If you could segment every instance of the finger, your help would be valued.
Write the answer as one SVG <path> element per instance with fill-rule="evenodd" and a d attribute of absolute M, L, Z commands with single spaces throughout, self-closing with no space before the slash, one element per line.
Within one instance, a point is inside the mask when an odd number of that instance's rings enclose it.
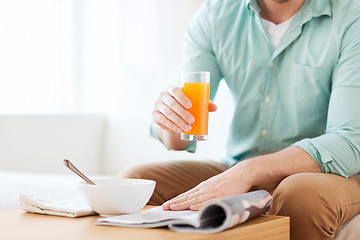
<path fill-rule="evenodd" d="M 209 102 L 209 112 L 215 112 L 217 109 L 217 105 L 211 102 Z"/>
<path fill-rule="evenodd" d="M 172 205 L 180 204 L 181 203 L 186 202 L 192 199 L 205 194 L 202 190 L 203 189 L 192 189 L 168 201 L 166 204 L 169 207 L 167 208 L 171 208 Z"/>
<path fill-rule="evenodd" d="M 183 120 L 179 115 L 166 105 L 165 104 L 161 104 L 157 106 L 158 110 L 161 114 L 162 114 L 169 120 L 176 125 L 177 125 L 178 128 L 180 128 L 185 131 L 188 132 L 190 131 L 192 127 Z M 167 126 L 166 124 L 162 123 L 163 124 L 166 126 Z"/>
<path fill-rule="evenodd" d="M 167 202 L 172 203 L 176 202 L 177 201 L 182 198 L 187 197 L 188 199 L 188 196 L 195 193 L 196 192 L 200 191 L 204 185 L 203 182 L 193 188 L 173 198 L 167 201 Z"/>
<path fill-rule="evenodd" d="M 179 88 L 174 86 L 170 86 L 168 89 L 168 93 L 178 101 L 183 107 L 188 109 L 192 107 L 192 103 L 191 102 L 186 96 Z"/>
<path fill-rule="evenodd" d="M 184 108 L 175 98 L 170 95 L 165 95 L 163 98 L 163 103 L 171 109 L 184 120 L 187 124 L 193 124 L 195 120 L 195 118 L 186 110 Z"/>
<path fill-rule="evenodd" d="M 157 111 L 153 112 L 153 118 L 155 123 L 161 127 L 166 128 L 177 133 L 181 133 L 182 131 L 182 129 L 174 123 L 171 121 L 161 113 Z"/>
<path fill-rule="evenodd" d="M 212 198 L 208 200 L 201 203 L 200 203 L 193 205 L 190 206 L 190 210 L 195 211 L 197 211 L 201 209 L 201 207 L 212 201 L 216 199 L 217 198 Z"/>
<path fill-rule="evenodd" d="M 191 198 L 189 200 L 175 204 L 170 205 L 170 209 L 174 211 L 176 211 L 190 209 L 191 206 L 200 204 L 208 201 L 209 200 L 214 198 L 211 194 L 205 193 L 206 194 L 201 194 L 197 196 L 191 196 Z"/>
<path fill-rule="evenodd" d="M 170 210 L 170 206 L 172 203 L 176 203 L 180 200 L 179 199 L 186 197 L 184 198 L 188 198 L 188 195 L 192 194 L 199 191 L 204 187 L 205 187 L 207 182 L 205 181 L 203 182 L 202 182 L 193 188 L 171 199 L 166 202 L 162 205 L 162 208 L 165 210 Z"/>
<path fill-rule="evenodd" d="M 189 195 L 182 194 L 180 195 L 179 195 L 176 197 L 167 201 L 163 204 L 162 205 L 163 210 L 171 210 L 171 205 L 174 204 L 181 202 L 181 199 L 187 198 L 185 197 Z"/>
<path fill-rule="evenodd" d="M 169 131 L 173 131 L 170 129 L 164 125 L 157 123 L 157 125 L 163 129 Z M 181 130 L 181 129 L 180 128 L 180 130 Z"/>
<path fill-rule="evenodd" d="M 165 210 L 171 210 L 170 206 L 173 204 L 180 203 L 182 201 L 186 201 L 186 199 L 188 199 L 190 194 L 194 193 L 195 192 L 192 188 L 190 193 L 189 191 L 181 194 L 167 201 L 163 204 L 162 203 L 162 208 Z"/>

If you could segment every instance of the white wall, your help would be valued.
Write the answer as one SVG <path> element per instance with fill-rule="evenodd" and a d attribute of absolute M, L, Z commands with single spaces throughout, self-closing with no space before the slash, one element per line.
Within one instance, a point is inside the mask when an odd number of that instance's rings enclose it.
<path fill-rule="evenodd" d="M 219 160 L 224 156 L 227 132 L 232 113 L 232 104 L 228 90 L 225 85 L 221 85 L 215 102 L 219 104 L 219 111 L 210 115 L 209 140 L 198 144 L 198 151 L 194 154 L 183 152 L 168 151 L 161 143 L 149 137 L 149 130 L 153 105 L 160 91 L 164 90 L 177 75 L 177 69 L 180 62 L 183 35 L 187 25 L 193 14 L 204 0 L 187 0 L 171 1 L 164 0 L 160 1 L 147 1 L 148 6 L 139 11 L 156 11 L 157 17 L 152 24 L 144 25 L 144 21 L 152 21 L 148 19 L 136 19 L 137 15 L 129 18 L 137 22 L 136 27 L 129 33 L 133 36 L 124 41 L 134 41 L 138 43 L 136 48 L 127 50 L 124 54 L 129 58 L 120 60 L 124 66 L 118 76 L 127 80 L 114 88 L 114 84 L 109 84 L 109 89 L 103 89 L 104 84 L 93 89 L 113 93 L 108 98 L 114 97 L 116 103 L 109 111 L 105 137 L 104 162 L 103 171 L 107 173 L 116 173 L 121 169 L 130 165 L 154 161 L 164 161 L 178 159 L 210 159 Z M 131 44 L 124 43 L 123 47 Z M 93 16 L 90 10 L 88 15 Z M 99 66 L 96 62 L 93 66 Z M 126 12 L 131 12 L 129 8 Z M 85 31 L 82 36 L 86 36 Z"/>
<path fill-rule="evenodd" d="M 216 100 L 219 104 L 219 111 L 210 115 L 210 136 L 208 141 L 199 143 L 198 151 L 194 154 L 170 151 L 149 136 L 149 130 L 153 105 L 160 91 L 164 90 L 176 76 L 181 57 L 183 35 L 189 21 L 194 13 L 205 0 L 145 0 L 119 1 L 104 1 L 100 5 L 98 1 L 88 0 L 82 13 L 82 24 L 81 37 L 84 43 L 82 47 L 83 60 L 81 67 L 82 84 L 86 89 L 82 97 L 83 108 L 88 111 L 97 111 L 104 112 L 108 117 L 105 136 L 104 163 L 102 170 L 107 173 L 115 173 L 127 166 L 144 162 L 178 159 L 213 159 L 218 160 L 225 155 L 226 131 L 232 112 L 228 91 L 225 86 L 220 87 L 219 94 Z"/>

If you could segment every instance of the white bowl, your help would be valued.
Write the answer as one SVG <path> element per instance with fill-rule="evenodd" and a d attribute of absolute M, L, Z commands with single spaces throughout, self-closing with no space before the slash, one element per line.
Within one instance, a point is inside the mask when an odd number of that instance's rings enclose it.
<path fill-rule="evenodd" d="M 113 178 L 111 179 L 97 179 L 92 181 L 96 184 L 94 185 L 87 184 L 86 181 L 80 182 L 78 186 L 88 204 L 92 209 L 94 211 L 101 215 L 116 215 L 137 212 L 143 208 L 149 200 L 153 193 L 156 184 L 154 180 L 138 179 L 129 179 Z"/>

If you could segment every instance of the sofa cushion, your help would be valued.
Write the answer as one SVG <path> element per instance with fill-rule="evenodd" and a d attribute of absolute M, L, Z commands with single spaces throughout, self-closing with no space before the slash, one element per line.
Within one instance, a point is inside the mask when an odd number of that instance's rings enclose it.
<path fill-rule="evenodd" d="M 102 166 L 101 158 L 103 142 L 103 136 L 105 117 L 101 115 L 89 115 L 85 114 L 67 115 L 0 115 L 0 147 L 1 145 L 0 158 L 1 170 L 30 172 L 37 173 L 63 173 L 64 171 L 62 159 L 68 158 L 78 165 L 87 173 L 99 174 L 101 170 Z"/>

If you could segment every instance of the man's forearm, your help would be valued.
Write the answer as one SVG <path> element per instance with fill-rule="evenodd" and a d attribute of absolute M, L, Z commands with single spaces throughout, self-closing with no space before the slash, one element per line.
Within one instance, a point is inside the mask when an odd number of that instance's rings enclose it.
<path fill-rule="evenodd" d="M 189 142 L 190 141 L 182 140 L 181 139 L 181 134 L 166 130 L 158 126 L 156 128 L 157 134 L 163 143 L 164 144 L 170 149 L 175 150 L 183 150 L 188 146 Z"/>
<path fill-rule="evenodd" d="M 253 186 L 275 185 L 285 178 L 291 175 L 296 173 L 307 172 L 321 172 L 321 169 L 318 163 L 306 152 L 302 149 L 293 145 L 278 152 L 253 158 L 246 161 L 247 169 L 249 170 L 248 175 Z"/>
<path fill-rule="evenodd" d="M 242 161 L 224 172 L 213 177 L 201 183 L 192 189 L 182 194 L 177 197 L 166 202 L 162 207 L 166 210 L 183 210 L 185 209 L 198 210 L 209 201 L 213 199 L 226 197 L 247 192 L 253 186 L 262 186 L 278 184 L 281 180 L 293 174 L 303 172 L 321 172 L 320 166 L 305 151 L 300 148 L 295 146 L 291 146 L 281 151 L 271 154 L 265 155 Z"/>

